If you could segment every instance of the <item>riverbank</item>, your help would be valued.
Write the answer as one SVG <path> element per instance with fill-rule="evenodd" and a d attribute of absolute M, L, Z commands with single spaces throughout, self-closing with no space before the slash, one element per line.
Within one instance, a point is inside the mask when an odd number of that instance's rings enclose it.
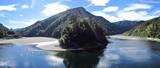
<path fill-rule="evenodd" d="M 24 38 L 14 39 L 2 39 L 0 40 L 0 44 L 11 44 L 9 43 L 14 44 L 20 44 L 33 45 L 38 48 L 42 49 L 43 50 L 47 50 L 62 51 L 66 51 L 66 49 L 62 49 L 59 45 L 60 45 L 58 39 L 45 37 L 22 37 Z"/>
<path fill-rule="evenodd" d="M 160 42 L 160 39 L 156 38 L 147 38 L 143 37 L 131 36 L 119 35 L 112 35 L 108 37 L 111 37 L 109 38 L 118 39 L 124 39 L 137 40 L 144 40 L 155 41 Z"/>

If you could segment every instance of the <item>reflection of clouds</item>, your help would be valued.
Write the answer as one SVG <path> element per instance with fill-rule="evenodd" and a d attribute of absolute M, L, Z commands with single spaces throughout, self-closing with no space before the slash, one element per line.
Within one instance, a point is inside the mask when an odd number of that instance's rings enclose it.
<path fill-rule="evenodd" d="M 113 60 L 119 60 L 120 56 L 119 58 L 119 55 L 115 54 L 111 54 L 111 53 L 106 55 L 109 55 L 105 57 L 110 58 L 109 60 L 115 61 Z"/>
<path fill-rule="evenodd" d="M 121 48 L 118 48 L 121 50 L 119 50 L 121 54 L 122 54 L 128 58 L 130 58 L 128 59 L 134 61 L 138 62 L 142 62 L 149 61 L 151 58 L 151 56 L 147 48 L 143 48 L 139 47 L 140 48 L 136 47 L 125 47 Z"/>
<path fill-rule="evenodd" d="M 4 60 L 6 61 L 0 61 L 0 67 L 5 67 L 3 68 L 8 67 L 16 68 L 16 63 L 12 61 L 8 60 Z"/>
<path fill-rule="evenodd" d="M 97 68 L 109 68 L 112 64 L 114 62 L 115 60 L 115 62 L 120 60 L 120 56 L 118 54 L 114 54 L 113 51 L 114 50 L 116 49 L 109 49 L 104 52 L 104 56 L 100 58 L 99 62 L 97 66 Z"/>
<path fill-rule="evenodd" d="M 7 66 L 9 62 L 7 61 L 1 61 L 0 64 L 0 66 Z"/>
<path fill-rule="evenodd" d="M 110 64 L 109 61 L 109 59 L 108 61 L 105 57 L 101 57 L 101 59 L 100 59 L 98 64 L 97 67 L 98 68 L 108 68 Z"/>
<path fill-rule="evenodd" d="M 111 66 L 113 62 L 114 61 L 119 60 L 119 56 L 115 54 L 110 55 L 112 54 L 108 55 L 109 56 L 105 55 L 103 58 L 102 56 L 97 66 L 97 68 L 107 68 Z"/>
<path fill-rule="evenodd" d="M 63 63 L 63 59 L 58 57 L 52 56 L 47 56 L 46 58 L 48 62 L 48 64 L 52 66 L 54 68 L 65 68 L 65 65 Z"/>
<path fill-rule="evenodd" d="M 99 63 L 97 64 L 97 68 L 118 68 L 124 65 L 121 64 L 126 64 L 127 67 L 128 63 L 142 63 L 146 62 L 151 61 L 153 57 L 152 58 L 152 54 L 149 46 L 148 43 L 147 43 L 144 41 L 127 41 L 129 40 L 125 41 L 126 40 L 118 41 L 120 40 L 116 41 L 108 45 L 103 57 L 100 57 Z"/>

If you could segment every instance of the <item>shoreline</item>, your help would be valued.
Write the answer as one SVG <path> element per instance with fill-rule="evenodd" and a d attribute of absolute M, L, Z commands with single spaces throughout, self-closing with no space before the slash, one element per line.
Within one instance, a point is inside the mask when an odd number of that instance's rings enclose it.
<path fill-rule="evenodd" d="M 58 39 L 54 38 L 44 37 L 21 37 L 23 38 L 13 39 L 0 39 L 0 45 L 11 44 L 19 44 L 32 45 L 42 50 L 51 51 L 60 51 L 75 50 L 82 50 L 80 49 L 64 49 L 60 47 L 60 43 L 59 43 Z M 160 39 L 154 38 L 149 38 L 139 37 L 131 36 L 117 35 L 113 35 L 109 36 L 105 36 L 109 38 L 108 39 L 110 38 L 115 39 L 123 39 L 138 40 L 144 40 L 155 41 L 160 42 Z"/>
<path fill-rule="evenodd" d="M 154 41 L 160 42 L 160 39 L 156 38 L 143 37 L 134 36 L 130 36 L 120 35 L 112 35 L 108 37 L 111 37 L 109 38 L 118 39 L 124 39 L 137 40 L 141 40 Z"/>
<path fill-rule="evenodd" d="M 0 45 L 9 44 L 19 44 L 32 45 L 43 50 L 47 50 L 48 52 L 48 50 L 57 51 L 65 51 L 67 50 L 62 48 L 58 45 L 60 45 L 58 39 L 54 38 L 44 37 L 22 37 L 24 38 L 12 39 L 0 39 Z"/>

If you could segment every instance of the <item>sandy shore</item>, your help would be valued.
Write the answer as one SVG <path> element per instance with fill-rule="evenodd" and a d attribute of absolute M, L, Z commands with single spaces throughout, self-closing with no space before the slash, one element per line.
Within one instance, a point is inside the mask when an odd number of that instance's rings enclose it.
<path fill-rule="evenodd" d="M 0 44 L 5 44 L 9 43 L 16 44 L 25 44 L 29 45 L 27 44 L 31 45 L 29 44 L 34 45 L 39 48 L 44 50 L 48 50 L 61 51 L 66 51 L 66 49 L 61 49 L 63 48 L 59 47 L 59 41 L 58 40 L 54 38 L 42 37 L 23 37 L 25 38 L 13 39 L 2 39 L 0 40 Z"/>

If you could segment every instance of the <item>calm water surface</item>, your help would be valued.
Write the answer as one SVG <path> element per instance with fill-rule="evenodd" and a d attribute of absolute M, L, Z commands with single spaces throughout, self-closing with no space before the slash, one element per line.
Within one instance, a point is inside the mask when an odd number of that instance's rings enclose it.
<path fill-rule="evenodd" d="M 147 41 L 139 40 L 131 40 L 113 39 L 109 39 L 111 42 L 107 47 L 104 51 L 92 53 L 82 52 L 76 52 L 76 53 L 65 51 L 65 52 L 45 51 L 39 49 L 32 46 L 24 46 L 21 44 L 14 44 L 0 45 L 0 68 L 160 68 L 160 42 Z"/>

